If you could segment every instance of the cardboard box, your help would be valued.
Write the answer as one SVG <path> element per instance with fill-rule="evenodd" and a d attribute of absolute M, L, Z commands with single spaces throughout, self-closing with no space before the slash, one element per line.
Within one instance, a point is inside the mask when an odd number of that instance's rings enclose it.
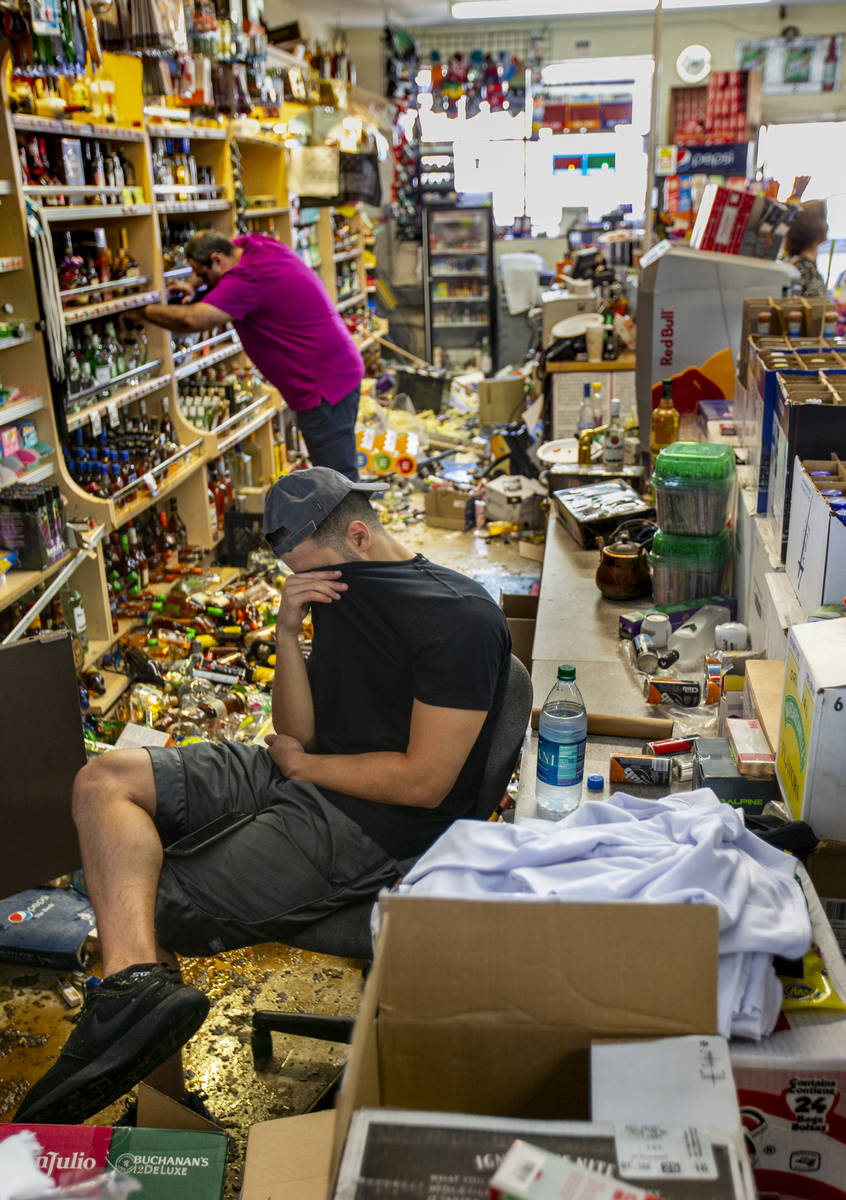
<path fill-rule="evenodd" d="M 768 576 L 773 573 L 781 573 L 781 568 L 773 524 L 766 516 L 756 515 L 751 531 L 753 541 L 745 605 L 745 622 L 749 629 L 751 646 L 757 650 L 766 650 L 767 645 L 769 596 Z M 783 646 L 781 651 L 772 656 L 784 658 Z"/>
<path fill-rule="evenodd" d="M 821 486 L 841 487 L 840 461 L 835 455 L 833 460 L 808 460 L 803 464 L 797 459 L 794 466 L 791 500 L 791 513 L 788 536 L 785 570 L 803 607 L 809 613 L 824 605 L 843 602 L 846 591 L 846 526 L 832 510 L 826 498 L 821 493 Z M 815 480 L 808 472 L 817 469 L 832 469 L 839 474 L 828 480 Z M 842 477 L 842 484 L 846 490 L 846 471 Z"/>
<path fill-rule="evenodd" d="M 842 1200 L 846 1197 L 846 1021 L 842 1012 L 817 1010 L 783 1013 L 777 1030 L 762 1042 L 736 1041 L 730 1042 L 731 1062 L 756 1183 L 761 1194 L 773 1193 L 787 1200 Z M 797 873 L 808 901 L 814 940 L 828 969 L 829 979 L 839 995 L 846 995 L 846 965 L 806 872 L 797 863 Z"/>
<path fill-rule="evenodd" d="M 479 396 L 479 417 L 480 425 L 504 424 L 519 419 L 525 406 L 526 387 L 524 378 L 481 380 L 478 386 Z"/>
<path fill-rule="evenodd" d="M 393 895 L 384 899 L 378 951 L 363 994 L 339 1106 L 332 1163 L 335 1174 L 352 1113 L 363 1106 L 432 1109 L 543 1119 L 586 1119 L 589 1111 L 589 1046 L 594 1038 L 625 1038 L 716 1031 L 717 911 L 707 906 L 560 904 L 450 900 Z"/>
<path fill-rule="evenodd" d="M 819 372 L 825 385 L 808 390 L 807 398 L 816 402 L 805 402 L 806 397 L 795 381 L 787 378 L 780 379 L 774 406 L 767 502 L 767 513 L 774 518 L 781 543 L 781 559 L 785 562 L 789 530 L 793 467 L 796 459 L 820 459 L 835 453 L 846 458 L 846 405 L 829 379 L 837 381 L 843 372 Z M 820 395 L 829 397 L 832 402 L 817 402 Z"/>
<path fill-rule="evenodd" d="M 534 595 L 500 593 L 500 606 L 506 617 L 508 626 L 512 639 L 512 651 L 531 674 L 532 667 L 532 652 L 536 625 L 539 596 Z"/>
<path fill-rule="evenodd" d="M 807 858 L 806 867 L 839 947 L 841 954 L 846 954 L 846 842 L 822 840 Z"/>
<path fill-rule="evenodd" d="M 0 1124 L 0 1141 L 23 1130 L 31 1130 L 36 1136 L 43 1152 L 38 1161 L 39 1168 L 57 1185 L 76 1183 L 111 1168 L 122 1172 L 142 1185 L 145 1200 L 219 1200 L 222 1192 L 227 1151 L 227 1136 L 221 1131 L 198 1132 L 175 1129 L 112 1127 L 74 1125 Z"/>
<path fill-rule="evenodd" d="M 843 788 L 846 766 L 846 617 L 829 621 L 796 625 L 788 633 L 784 690 L 776 766 L 778 781 L 794 818 L 806 820 L 820 838 L 846 840 L 846 793 Z"/>
<path fill-rule="evenodd" d="M 26 769 L 5 771 L 0 793 L 0 817 L 4 826 L 0 843 L 0 876 L 6 896 L 78 869 L 81 859 L 70 807 L 71 788 L 77 771 L 85 765 L 86 757 L 79 714 L 78 691 L 70 634 L 55 632 L 0 647 L 0 725 L 6 747 L 13 747 L 17 761 L 28 764 Z M 49 753 L 44 753 L 45 737 L 49 739 Z"/>
<path fill-rule="evenodd" d="M 777 749 L 784 685 L 785 660 L 758 659 L 747 662 L 745 676 L 744 712 L 746 716 L 756 718 L 759 722 L 771 751 L 775 753 Z"/>
<path fill-rule="evenodd" d="M 786 653 L 788 632 L 792 626 L 805 623 L 807 617 L 786 574 L 782 571 L 767 573 L 764 577 L 763 597 L 764 609 L 764 648 L 769 659 L 785 659 Z"/>
<path fill-rule="evenodd" d="M 487 520 L 492 522 L 499 521 L 507 521 L 522 528 L 538 530 L 544 527 L 544 512 L 543 503 L 547 496 L 547 488 L 537 480 L 520 475 L 498 475 L 487 482 L 485 495 Z"/>
<path fill-rule="evenodd" d="M 702 1131 L 687 1143 L 695 1152 L 678 1154 L 672 1140 L 656 1131 L 650 1150 L 660 1148 L 668 1152 L 644 1170 L 626 1169 L 633 1150 L 639 1158 L 645 1143 L 635 1132 L 606 1123 L 531 1121 L 465 1114 L 377 1108 L 359 1110 L 353 1115 L 333 1200 L 355 1200 L 362 1197 L 401 1197 L 408 1200 L 488 1200 L 496 1191 L 494 1177 L 516 1141 L 567 1158 L 571 1168 L 585 1171 L 592 1186 L 578 1200 L 635 1200 L 643 1187 L 667 1200 L 691 1200 L 690 1179 L 700 1180 L 702 1167 L 713 1162 L 717 1178 L 700 1195 L 708 1200 L 753 1200 L 754 1187 L 739 1134 L 739 1119 L 735 1100 L 737 1131 L 734 1137 Z M 545 1193 L 548 1200 L 576 1200 L 572 1187 Z M 520 1193 L 507 1189 L 512 1200 Z M 646 1117 L 631 1124 L 646 1125 Z M 596 1190 L 607 1184 L 607 1194 Z"/>
<path fill-rule="evenodd" d="M 325 1200 L 329 1181 L 331 1152 L 335 1119 L 334 1110 L 257 1123 L 249 1131 L 240 1200 Z"/>
<path fill-rule="evenodd" d="M 427 525 L 438 528 L 455 529 L 463 531 L 471 528 L 474 523 L 475 502 L 473 497 L 464 492 L 460 492 L 450 488 L 429 489 L 425 494 L 425 517 Z"/>

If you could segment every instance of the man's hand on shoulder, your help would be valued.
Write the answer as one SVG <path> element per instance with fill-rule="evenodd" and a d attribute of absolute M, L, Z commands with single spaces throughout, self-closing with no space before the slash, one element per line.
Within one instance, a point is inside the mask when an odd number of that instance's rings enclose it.
<path fill-rule="evenodd" d="M 297 778 L 297 770 L 307 755 L 303 744 L 295 738 L 282 734 L 274 734 L 266 735 L 265 740 L 271 757 L 275 764 L 286 778 L 291 779 Z"/>

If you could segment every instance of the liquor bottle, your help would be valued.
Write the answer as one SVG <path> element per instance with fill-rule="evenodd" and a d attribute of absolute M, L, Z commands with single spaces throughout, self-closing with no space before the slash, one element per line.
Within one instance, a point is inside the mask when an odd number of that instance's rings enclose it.
<path fill-rule="evenodd" d="M 137 571 L 141 590 L 145 590 L 149 585 L 149 565 L 147 557 L 141 544 L 134 523 L 130 523 L 127 528 L 127 534 L 130 551 L 136 572 Z"/>
<path fill-rule="evenodd" d="M 92 332 L 89 337 L 86 356 L 92 375 L 94 384 L 108 384 L 112 378 L 113 372 L 102 346 L 100 337 Z M 108 391 L 104 394 L 108 395 Z"/>
<path fill-rule="evenodd" d="M 583 388 L 583 398 L 578 417 L 577 432 L 582 432 L 596 427 L 594 414 L 591 397 L 591 385 L 589 381 L 585 381 Z"/>
<path fill-rule="evenodd" d="M 219 502 L 220 493 L 217 484 L 217 473 L 215 467 L 210 464 L 208 468 L 207 499 L 212 542 L 217 542 L 220 536 L 220 518 L 223 506 Z"/>
<path fill-rule="evenodd" d="M 603 387 L 601 381 L 594 381 L 591 385 L 591 391 L 594 421 L 594 427 L 600 426 L 606 423 L 606 414 L 604 411 L 604 404 L 602 391 Z"/>
<path fill-rule="evenodd" d="M 67 230 L 64 236 L 65 244 L 64 255 L 58 266 L 58 274 L 60 290 L 66 291 L 84 287 L 88 281 L 85 273 L 84 260 L 74 252 L 71 232 Z"/>
<path fill-rule="evenodd" d="M 164 438 L 166 447 L 168 450 L 168 456 L 174 452 L 178 442 L 175 429 L 170 417 L 169 406 L 169 399 L 165 394 L 161 401 L 161 416 L 159 424 L 159 432 Z"/>
<path fill-rule="evenodd" d="M 91 183 L 95 186 L 106 186 L 105 165 L 102 150 L 99 141 L 94 141 L 92 148 L 92 176 Z M 93 202 L 100 205 L 108 203 L 111 198 L 102 193 L 93 197 Z"/>
<path fill-rule="evenodd" d="M 175 183 L 178 185 L 185 185 L 190 184 L 190 172 L 187 159 L 183 149 L 175 154 Z M 179 191 L 176 197 L 179 201 L 188 201 L 190 197 L 188 191 Z"/>
<path fill-rule="evenodd" d="M 158 543 L 163 567 L 166 572 L 177 569 L 179 565 L 179 549 L 176 539 L 168 528 L 168 520 L 166 514 L 161 512 L 158 516 L 160 528 Z"/>
<path fill-rule="evenodd" d="M 129 248 L 127 228 L 121 227 L 119 234 L 119 248 L 112 258 L 112 277 L 116 279 L 138 276 L 140 272 L 138 262 L 130 255 Z"/>
<path fill-rule="evenodd" d="M 823 66 L 822 92 L 830 92 L 834 91 L 837 73 L 837 66 L 836 39 L 832 36 L 829 40 L 829 44 L 827 54 Z"/>
<path fill-rule="evenodd" d="M 607 429 L 604 437 L 603 450 L 603 461 L 604 465 L 615 469 L 623 465 L 624 445 L 623 433 L 620 423 L 620 401 L 615 396 L 610 403 L 611 411 Z"/>
<path fill-rule="evenodd" d="M 107 360 L 109 364 L 112 377 L 124 374 L 127 369 L 125 358 L 124 348 L 116 335 L 114 324 L 110 321 L 105 324 L 104 329 L 103 349 Z"/>
<path fill-rule="evenodd" d="M 680 421 L 679 412 L 674 408 L 672 394 L 673 388 L 672 379 L 665 379 L 662 383 L 662 394 L 658 407 L 652 412 L 652 425 L 650 447 L 653 455 L 678 440 Z"/>
<path fill-rule="evenodd" d="M 173 536 L 176 542 L 179 554 L 181 554 L 186 550 L 188 541 L 187 532 L 185 525 L 178 512 L 177 501 L 173 496 L 170 500 L 170 515 L 167 525 L 168 532 Z"/>
<path fill-rule="evenodd" d="M 78 638 L 84 654 L 88 649 L 87 623 L 84 603 L 80 592 L 69 582 L 61 589 L 61 602 L 65 623 L 74 635 Z"/>
<path fill-rule="evenodd" d="M 81 380 L 81 370 L 76 343 L 72 332 L 68 330 L 68 339 L 65 357 L 65 368 L 66 390 L 68 395 L 72 395 L 84 389 Z"/>

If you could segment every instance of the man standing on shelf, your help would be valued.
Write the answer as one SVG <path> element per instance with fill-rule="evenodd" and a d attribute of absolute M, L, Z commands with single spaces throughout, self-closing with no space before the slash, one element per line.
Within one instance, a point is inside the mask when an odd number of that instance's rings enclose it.
<path fill-rule="evenodd" d="M 250 359 L 280 393 L 295 415 L 313 465 L 333 468 L 352 480 L 357 480 L 355 426 L 364 369 L 360 352 L 316 274 L 288 247 L 265 234 L 252 234 L 230 241 L 225 235 L 209 229 L 193 235 L 186 244 L 186 257 L 195 274 L 191 280 L 171 285 L 171 292 L 183 293 L 182 305 L 149 304 L 145 309 L 145 318 L 175 333 L 201 332 L 232 322 Z M 201 299 L 194 300 L 196 289 L 201 285 L 208 289 Z"/>

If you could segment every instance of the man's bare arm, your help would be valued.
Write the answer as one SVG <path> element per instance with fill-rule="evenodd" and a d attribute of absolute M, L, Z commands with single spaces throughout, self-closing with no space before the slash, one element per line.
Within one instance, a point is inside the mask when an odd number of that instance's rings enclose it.
<path fill-rule="evenodd" d="M 267 739 L 271 755 L 285 776 L 365 799 L 387 804 L 429 808 L 437 808 L 452 788 L 477 738 L 487 715 L 485 711 L 436 707 L 414 700 L 408 748 L 404 753 L 376 752 L 357 755 L 322 755 L 309 753 L 295 738 L 276 735 Z"/>
<path fill-rule="evenodd" d="M 203 331 L 222 326 L 231 320 L 229 314 L 206 302 L 175 305 L 152 304 L 145 306 L 144 317 L 153 323 L 174 332 L 183 333 Z"/>

